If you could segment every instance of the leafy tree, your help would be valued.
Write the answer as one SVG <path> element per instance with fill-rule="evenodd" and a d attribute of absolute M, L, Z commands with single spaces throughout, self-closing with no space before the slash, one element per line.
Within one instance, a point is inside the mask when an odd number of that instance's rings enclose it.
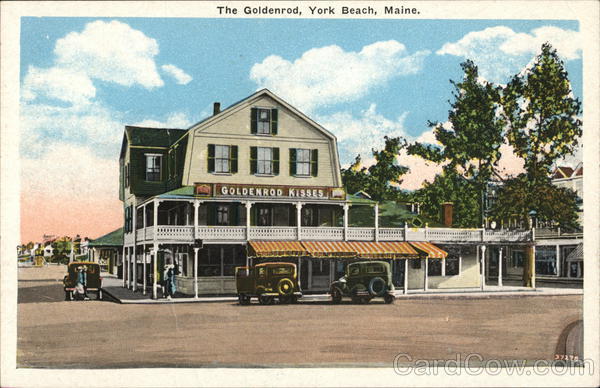
<path fill-rule="evenodd" d="M 429 218 L 438 220 L 441 219 L 441 204 L 444 202 L 451 202 L 454 204 L 453 211 L 453 226 L 462 227 L 471 227 L 479 225 L 480 221 L 480 192 L 474 183 L 451 171 L 446 171 L 437 175 L 432 183 L 425 183 L 422 188 L 413 193 L 413 199 L 421 204 L 420 209 L 422 214 Z"/>
<path fill-rule="evenodd" d="M 372 152 L 376 162 L 368 168 L 360 166 L 361 160 L 360 155 L 356 157 L 355 161 L 351 167 L 347 169 L 342 169 L 342 182 L 347 193 L 354 193 L 361 190 L 366 191 L 373 199 L 378 201 L 385 200 L 401 200 L 407 195 L 397 187 L 402 183 L 401 176 L 408 172 L 408 168 L 397 164 L 396 158 L 401 150 L 405 145 L 399 137 L 391 138 L 385 136 L 385 146 L 383 150 L 378 151 L 373 148 Z"/>
<path fill-rule="evenodd" d="M 416 142 L 407 146 L 408 153 L 439 164 L 444 164 L 444 174 L 437 177 L 433 183 L 426 186 L 419 195 L 427 212 L 439 212 L 442 202 L 455 201 L 455 210 L 459 211 L 456 218 L 462 227 L 480 226 L 482 214 L 481 193 L 488 181 L 498 174 L 496 170 L 501 155 L 500 148 L 503 142 L 503 133 L 504 123 L 497 113 L 500 100 L 500 90 L 492 84 L 479 79 L 477 67 L 472 61 L 468 60 L 461 64 L 464 74 L 463 80 L 459 82 L 450 81 L 455 89 L 453 93 L 454 98 L 447 117 L 452 129 L 445 129 L 442 122 L 428 122 L 441 146 Z M 468 203 L 469 207 L 461 206 L 461 202 Z"/>
<path fill-rule="evenodd" d="M 524 160 L 525 175 L 516 179 L 508 186 L 498 204 L 514 211 L 518 211 L 522 220 L 532 209 L 536 210 L 539 219 L 558 220 L 570 224 L 576 215 L 576 207 L 572 207 L 572 197 L 563 191 L 551 188 L 550 175 L 552 166 L 560 159 L 573 153 L 582 133 L 581 122 L 578 117 L 581 112 L 581 102 L 573 96 L 567 72 L 555 49 L 548 43 L 542 45 L 541 53 L 537 56 L 529 69 L 513 77 L 504 90 L 502 96 L 503 116 L 507 126 L 507 135 L 509 143 L 514 149 L 515 154 Z M 566 200 L 562 209 L 572 213 L 562 216 L 554 205 L 542 203 L 539 199 L 543 194 L 551 202 Z M 497 215 L 505 213 L 496 210 Z"/>
<path fill-rule="evenodd" d="M 537 211 L 537 220 L 557 223 L 562 228 L 569 230 L 579 228 L 577 213 L 578 209 L 576 193 L 571 189 L 554 186 L 550 181 L 539 181 L 533 196 L 530 192 L 530 181 L 528 176 L 524 173 L 508 181 L 499 188 L 497 201 L 491 212 L 492 217 L 501 220 L 515 219 L 527 225 L 529 213 L 533 208 Z"/>

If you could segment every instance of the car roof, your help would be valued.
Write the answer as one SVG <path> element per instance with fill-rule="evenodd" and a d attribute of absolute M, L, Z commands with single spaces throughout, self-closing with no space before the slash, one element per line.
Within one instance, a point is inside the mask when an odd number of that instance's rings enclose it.
<path fill-rule="evenodd" d="M 265 263 L 257 264 L 256 267 L 269 266 L 295 266 L 297 265 L 293 263 L 283 262 L 267 262 L 269 263 Z"/>

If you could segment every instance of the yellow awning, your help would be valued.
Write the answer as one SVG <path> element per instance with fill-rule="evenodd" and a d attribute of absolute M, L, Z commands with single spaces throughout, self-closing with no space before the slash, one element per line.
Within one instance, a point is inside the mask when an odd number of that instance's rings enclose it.
<path fill-rule="evenodd" d="M 448 253 L 431 243 L 427 242 L 415 242 L 411 241 L 410 244 L 419 251 L 426 255 L 429 259 L 443 259 L 447 257 Z"/>
<path fill-rule="evenodd" d="M 410 258 L 418 258 L 419 254 L 411 245 L 405 242 L 376 242 L 368 241 L 362 242 L 349 242 L 347 243 L 355 249 L 359 258 L 372 259 L 387 259 Z"/>
<path fill-rule="evenodd" d="M 306 256 L 307 252 L 299 241 L 250 241 L 248 253 L 250 257 L 267 257 Z"/>

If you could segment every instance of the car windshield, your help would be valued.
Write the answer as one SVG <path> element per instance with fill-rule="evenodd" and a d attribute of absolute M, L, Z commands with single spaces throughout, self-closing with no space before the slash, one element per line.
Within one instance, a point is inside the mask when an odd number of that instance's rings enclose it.
<path fill-rule="evenodd" d="M 375 273 L 384 273 L 385 271 L 383 266 L 381 265 L 371 265 L 366 267 L 366 273 L 372 274 Z"/>

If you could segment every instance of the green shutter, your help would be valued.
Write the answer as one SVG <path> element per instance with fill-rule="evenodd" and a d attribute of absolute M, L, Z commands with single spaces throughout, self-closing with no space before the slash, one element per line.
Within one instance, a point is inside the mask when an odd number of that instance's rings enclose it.
<path fill-rule="evenodd" d="M 256 174 L 257 172 L 257 147 L 250 147 L 250 173 L 252 174 Z"/>
<path fill-rule="evenodd" d="M 273 135 L 277 135 L 278 131 L 278 110 L 276 109 L 271 109 L 271 134 Z"/>
<path fill-rule="evenodd" d="M 236 145 L 232 145 L 234 146 L 230 146 L 230 157 L 231 155 L 230 162 L 230 169 L 231 173 L 237 173 L 238 171 L 238 146 Z"/>
<path fill-rule="evenodd" d="M 214 203 L 209 203 L 207 209 L 207 224 L 210 225 L 216 225 L 217 221 L 216 206 L 218 206 Z"/>
<path fill-rule="evenodd" d="M 313 151 L 312 149 L 311 166 L 311 175 L 315 177 L 318 175 L 318 149 L 314 149 Z"/>
<path fill-rule="evenodd" d="M 273 160 L 273 174 L 275 175 L 279 175 L 280 165 L 279 148 L 274 147 L 276 148 L 272 148 Z"/>
<path fill-rule="evenodd" d="M 290 148 L 289 151 L 289 166 L 290 176 L 292 176 L 296 175 L 296 166 L 297 168 L 296 161 L 296 149 L 292 148 Z"/>
<path fill-rule="evenodd" d="M 238 204 L 232 204 L 230 207 L 231 216 L 230 221 L 230 225 L 235 226 L 239 225 L 239 209 L 240 205 Z"/>
<path fill-rule="evenodd" d="M 252 134 L 256 134 L 257 132 L 257 127 L 258 109 L 256 108 L 251 108 L 251 132 Z"/>
<path fill-rule="evenodd" d="M 211 173 L 215 171 L 215 145 L 213 144 L 208 144 L 208 164 L 207 162 L 208 168 L 208 172 Z"/>

